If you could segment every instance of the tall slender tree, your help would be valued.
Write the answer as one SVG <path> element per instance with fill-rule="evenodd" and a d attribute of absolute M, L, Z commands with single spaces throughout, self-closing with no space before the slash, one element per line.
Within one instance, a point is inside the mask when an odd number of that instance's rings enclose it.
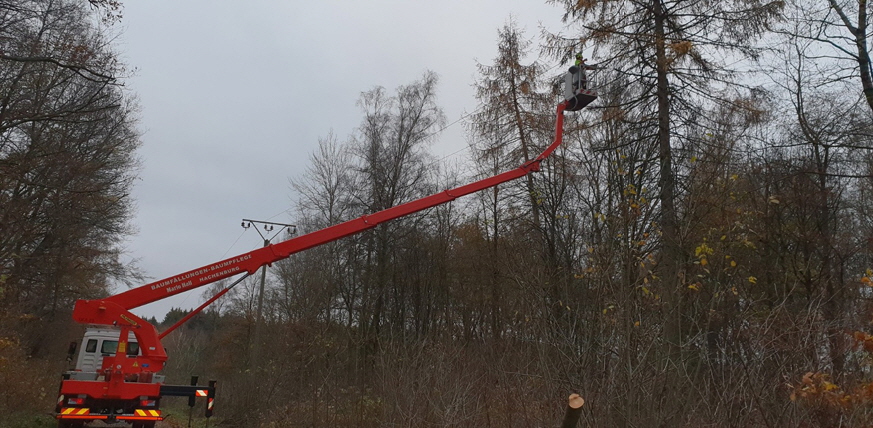
<path fill-rule="evenodd" d="M 664 398 L 677 393 L 687 374 L 684 351 L 687 347 L 684 320 L 687 316 L 684 290 L 687 280 L 688 263 L 693 259 L 684 240 L 682 217 L 680 209 L 680 170 L 677 165 L 677 150 L 690 143 L 689 125 L 706 119 L 698 112 L 708 104 L 724 102 L 722 90 L 730 77 L 730 70 L 716 59 L 739 55 L 753 58 L 758 54 L 751 40 L 768 29 L 768 24 L 779 12 L 783 2 L 775 1 L 743 0 L 734 2 L 653 0 L 649 1 L 585 1 L 552 0 L 565 9 L 564 20 L 578 33 L 567 36 L 551 36 L 547 51 L 560 59 L 566 59 L 576 51 L 591 50 L 602 62 L 602 66 L 612 68 L 620 74 L 635 77 L 635 85 L 641 87 L 640 96 L 622 105 L 621 109 L 648 112 L 649 144 L 657 145 L 659 166 L 658 190 L 660 241 L 661 246 L 658 256 L 658 269 L 663 287 L 663 364 L 672 368 L 669 382 L 664 382 Z M 676 413 L 663 415 L 661 420 L 669 422 L 679 418 L 682 406 Z"/>

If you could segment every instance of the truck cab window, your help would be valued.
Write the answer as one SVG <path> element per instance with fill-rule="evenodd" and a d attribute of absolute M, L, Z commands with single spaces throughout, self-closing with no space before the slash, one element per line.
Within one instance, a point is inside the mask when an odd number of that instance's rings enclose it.
<path fill-rule="evenodd" d="M 118 346 L 118 341 L 104 340 L 101 347 L 101 354 L 115 354 L 117 350 Z M 128 342 L 128 345 L 126 354 L 130 356 L 137 356 L 139 349 L 138 343 L 134 342 Z"/>
<path fill-rule="evenodd" d="M 85 352 L 92 353 L 96 351 L 97 345 L 97 340 L 95 339 L 89 339 L 86 345 Z"/>

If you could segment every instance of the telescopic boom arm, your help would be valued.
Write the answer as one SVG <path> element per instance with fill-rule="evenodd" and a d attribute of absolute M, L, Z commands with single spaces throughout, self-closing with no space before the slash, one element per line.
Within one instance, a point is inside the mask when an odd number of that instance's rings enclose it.
<path fill-rule="evenodd" d="M 539 156 L 515 169 L 469 184 L 445 191 L 319 230 L 264 247 L 174 276 L 147 284 L 107 298 L 102 301 L 114 303 L 128 310 L 245 272 L 253 273 L 263 266 L 286 258 L 295 253 L 370 229 L 384 222 L 409 215 L 453 200 L 457 198 L 519 178 L 531 172 L 540 170 L 540 163 L 550 155 L 562 142 L 564 102 L 558 108 L 555 139 Z"/>
<path fill-rule="evenodd" d="M 557 108 L 555 140 L 536 158 L 512 170 L 462 186 L 422 198 L 264 247 L 174 276 L 147 284 L 100 300 L 78 300 L 72 316 L 77 322 L 89 324 L 116 325 L 122 328 L 122 338 L 128 337 L 126 331 L 132 331 L 138 339 L 143 356 L 138 357 L 150 371 L 159 371 L 167 357 L 154 327 L 129 311 L 132 309 L 242 273 L 252 274 L 262 267 L 286 258 L 295 253 L 373 228 L 382 223 L 451 201 L 457 198 L 519 178 L 540 169 L 540 164 L 562 143 L 564 111 L 569 103 L 565 100 Z"/>

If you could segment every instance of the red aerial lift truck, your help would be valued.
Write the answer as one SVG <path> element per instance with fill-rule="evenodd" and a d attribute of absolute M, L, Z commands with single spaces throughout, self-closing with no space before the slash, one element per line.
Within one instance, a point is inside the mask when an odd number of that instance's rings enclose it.
<path fill-rule="evenodd" d="M 286 258 L 295 253 L 371 229 L 384 222 L 452 201 L 457 198 L 510 181 L 540 170 L 540 165 L 562 142 L 564 111 L 578 111 L 596 99 L 597 93 L 579 86 L 577 73 L 572 68 L 564 78 L 565 90 L 564 101 L 557 106 L 555 140 L 536 158 L 510 171 L 290 239 L 102 299 L 77 301 L 72 316 L 76 322 L 89 325 L 75 370 L 64 373 L 56 408 L 60 428 L 80 428 L 90 421 L 101 420 L 110 423 L 121 421 L 131 423 L 134 428 L 153 428 L 164 416 L 159 407 L 162 396 L 206 397 L 207 401 L 206 416 L 211 417 L 216 388 L 213 381 L 208 386 L 188 385 L 165 385 L 159 373 L 167 360 L 167 355 L 161 343 L 161 339 L 260 268 Z M 155 327 L 132 313 L 131 309 L 240 274 L 244 275 L 163 332 L 159 334 Z M 70 358 L 75 351 L 71 346 Z M 85 357 L 93 352 L 94 358 Z"/>

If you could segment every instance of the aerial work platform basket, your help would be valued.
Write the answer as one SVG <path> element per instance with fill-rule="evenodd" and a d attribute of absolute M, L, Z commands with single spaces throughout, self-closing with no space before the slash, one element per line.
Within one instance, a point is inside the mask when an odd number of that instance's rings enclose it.
<path fill-rule="evenodd" d="M 594 82 L 587 73 L 588 70 L 593 70 L 597 67 L 584 64 L 580 66 L 571 66 L 564 77 L 564 89 L 563 94 L 567 104 L 566 111 L 578 111 L 597 99 L 598 95 L 594 88 Z"/>

